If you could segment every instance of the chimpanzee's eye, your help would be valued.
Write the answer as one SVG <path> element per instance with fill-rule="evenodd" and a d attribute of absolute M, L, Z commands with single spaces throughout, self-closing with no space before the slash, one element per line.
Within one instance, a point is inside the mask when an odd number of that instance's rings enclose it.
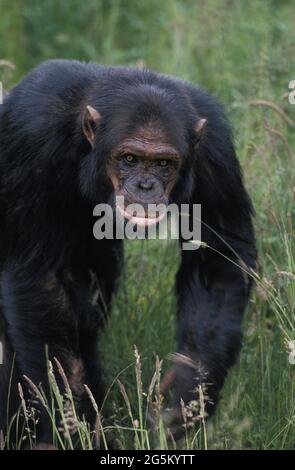
<path fill-rule="evenodd" d="M 136 161 L 134 156 L 130 154 L 125 156 L 125 160 L 129 163 L 135 163 L 135 161 Z"/>
<path fill-rule="evenodd" d="M 166 167 L 168 165 L 168 161 L 163 159 L 164 160 L 160 160 L 159 163 L 159 165 L 162 167 Z"/>

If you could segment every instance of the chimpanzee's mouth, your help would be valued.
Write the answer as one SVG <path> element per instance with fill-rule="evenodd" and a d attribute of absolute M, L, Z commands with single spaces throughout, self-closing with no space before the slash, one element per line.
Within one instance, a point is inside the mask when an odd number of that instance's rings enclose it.
<path fill-rule="evenodd" d="M 164 217 L 166 213 L 165 211 L 164 211 L 160 213 L 159 212 L 155 215 L 151 216 L 147 213 L 145 211 L 145 216 L 142 216 L 134 215 L 135 211 L 132 213 L 122 207 L 118 204 L 117 209 L 122 216 L 127 220 L 133 224 L 136 225 L 143 227 L 147 227 L 155 225 L 160 223 L 161 219 L 162 221 Z"/>

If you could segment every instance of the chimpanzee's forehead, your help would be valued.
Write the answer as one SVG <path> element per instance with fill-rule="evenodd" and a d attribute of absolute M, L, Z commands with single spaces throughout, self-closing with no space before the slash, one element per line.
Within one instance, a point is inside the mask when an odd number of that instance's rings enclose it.
<path fill-rule="evenodd" d="M 125 134 L 123 134 L 121 139 L 118 139 L 112 149 L 112 154 L 121 153 L 133 153 L 139 155 L 151 154 L 152 155 L 162 155 L 178 157 L 182 155 L 185 150 L 184 150 L 183 146 L 177 144 L 165 130 L 155 123 L 148 123 L 150 124 L 137 126 L 131 131 Z"/>
<path fill-rule="evenodd" d="M 170 139 L 168 134 L 166 130 L 158 123 L 154 122 L 149 122 L 148 124 L 142 125 L 137 126 L 132 133 L 132 138 L 137 139 L 143 141 L 154 143 L 158 142 L 165 143 L 170 143 Z"/>
<path fill-rule="evenodd" d="M 112 135 L 111 144 L 112 150 L 123 146 L 127 147 L 131 141 L 134 147 L 137 142 L 139 146 L 143 146 L 166 147 L 171 149 L 168 153 L 182 155 L 186 154 L 188 147 L 188 131 L 182 127 L 181 123 L 171 122 L 150 115 L 149 119 L 139 120 L 141 119 L 136 120 L 132 117 L 128 122 L 128 115 L 125 121 L 121 121 L 121 125 L 112 127 L 112 130 L 116 128 L 116 135 Z"/>
<path fill-rule="evenodd" d="M 113 154 L 122 153 L 128 153 L 145 156 L 144 155 L 156 156 L 163 155 L 173 157 L 179 157 L 181 153 L 174 145 L 169 138 L 164 130 L 152 124 L 146 126 L 142 126 L 136 129 L 132 134 L 128 136 L 120 142 L 115 147 L 112 152 Z"/>

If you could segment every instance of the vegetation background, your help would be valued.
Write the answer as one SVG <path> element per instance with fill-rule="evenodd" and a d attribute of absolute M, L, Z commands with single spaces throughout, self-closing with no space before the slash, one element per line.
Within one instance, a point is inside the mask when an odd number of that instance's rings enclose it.
<path fill-rule="evenodd" d="M 294 251 L 295 149 L 295 106 L 288 102 L 289 82 L 295 79 L 295 9 L 293 0 L 207 0 L 54 0 L 0 0 L 0 79 L 8 89 L 35 65 L 47 59 L 57 57 L 96 61 L 105 64 L 125 64 L 150 68 L 187 79 L 206 88 L 224 103 L 234 128 L 238 152 L 245 174 L 246 184 L 253 198 L 256 210 L 255 222 L 259 251 L 259 276 L 244 323 L 244 346 L 238 363 L 232 370 L 224 388 L 218 413 L 204 429 L 194 429 L 177 448 L 240 449 L 295 449 L 295 362 L 293 353 L 295 349 L 295 266 Z M 141 357 L 143 390 L 147 390 L 154 371 L 155 354 L 164 359 L 163 368 L 169 367 L 167 354 L 175 349 L 173 278 L 179 264 L 176 245 L 160 242 L 127 242 L 125 282 L 115 298 L 113 315 L 100 342 L 107 384 L 112 385 L 106 403 L 111 413 L 111 426 L 121 448 L 162 448 L 170 445 L 158 435 L 152 436 L 141 417 L 147 395 L 141 394 L 140 368 L 134 369 L 134 343 L 138 347 Z M 124 399 L 115 380 L 118 374 L 131 404 L 131 413 Z"/>

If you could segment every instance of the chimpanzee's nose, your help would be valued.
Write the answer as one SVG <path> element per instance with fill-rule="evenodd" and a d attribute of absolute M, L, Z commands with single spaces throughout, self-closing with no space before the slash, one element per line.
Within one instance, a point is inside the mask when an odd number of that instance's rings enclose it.
<path fill-rule="evenodd" d="M 151 180 L 140 180 L 138 184 L 139 188 L 145 190 L 149 190 L 153 189 L 154 185 L 154 182 Z"/>

